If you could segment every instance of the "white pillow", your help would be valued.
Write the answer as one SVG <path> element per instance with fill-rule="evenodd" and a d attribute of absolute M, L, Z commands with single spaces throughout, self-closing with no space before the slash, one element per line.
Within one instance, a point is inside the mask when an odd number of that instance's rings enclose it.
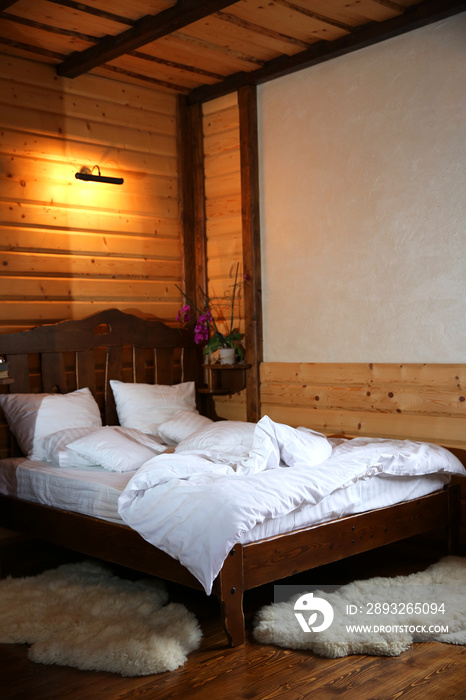
<path fill-rule="evenodd" d="M 258 422 L 255 430 L 253 447 L 246 458 L 242 461 L 237 470 L 242 473 L 252 473 L 266 469 L 273 469 L 285 466 L 290 467 L 312 467 L 325 461 L 331 456 L 333 448 L 325 435 L 304 427 L 294 428 L 287 425 L 274 422 L 267 416 L 263 416 Z"/>
<path fill-rule="evenodd" d="M 61 467 L 84 467 L 94 465 L 90 460 L 80 456 L 73 452 L 67 449 L 67 445 L 71 442 L 87 435 L 95 430 L 94 428 L 72 428 L 55 432 L 45 438 L 43 442 L 44 461 L 51 463 L 56 466 Z"/>
<path fill-rule="evenodd" d="M 309 466 L 315 466 L 327 460 L 332 455 L 332 447 L 326 436 L 322 434 L 305 427 L 299 427 L 295 429 L 290 426 L 284 424 L 274 423 L 275 433 L 281 458 L 286 465 L 290 467 Z"/>
<path fill-rule="evenodd" d="M 115 399 L 116 407 L 120 425 L 125 427 L 134 428 L 149 434 L 156 435 L 159 426 L 174 416 L 177 411 L 181 409 L 195 410 L 195 382 L 187 382 L 171 386 L 131 383 L 127 383 L 112 379 L 110 382 Z"/>
<path fill-rule="evenodd" d="M 217 447 L 229 452 L 234 448 L 240 447 L 250 449 L 253 443 L 255 424 L 241 421 L 218 421 L 203 430 L 194 433 L 177 445 L 175 452 L 203 449 Z"/>
<path fill-rule="evenodd" d="M 44 460 L 44 455 L 42 444 L 45 437 L 60 430 L 67 428 L 87 427 L 96 429 L 102 426 L 100 410 L 88 387 L 66 394 L 8 394 L 0 395 L 0 405 L 11 429 L 17 440 L 22 451 L 32 460 Z"/>
<path fill-rule="evenodd" d="M 92 433 L 96 432 L 94 428 L 75 428 L 73 429 L 66 429 L 52 434 L 46 437 L 43 442 L 44 460 L 61 468 L 99 466 L 98 455 L 89 452 L 89 456 L 85 457 L 70 449 L 68 445 L 73 442 L 85 437 Z M 121 434 L 130 439 L 136 440 L 136 442 L 147 447 L 151 450 L 152 455 L 165 451 L 166 446 L 158 441 L 155 437 L 149 436 L 135 429 L 124 428 L 117 426 L 108 426 L 108 430 L 116 430 Z M 105 429 L 101 428 L 97 432 Z"/>
<path fill-rule="evenodd" d="M 164 447 L 154 442 L 153 450 L 137 441 L 137 435 L 132 435 L 119 427 L 107 426 L 88 434 L 68 444 L 67 449 L 88 460 L 93 464 L 101 466 L 110 471 L 121 472 L 134 471 L 147 461 L 162 451 Z"/>
<path fill-rule="evenodd" d="M 160 425 L 157 432 L 158 436 L 168 445 L 175 445 L 188 437 L 194 433 L 212 425 L 213 421 L 206 417 L 200 415 L 196 412 L 188 410 L 181 409 L 168 421 Z"/>

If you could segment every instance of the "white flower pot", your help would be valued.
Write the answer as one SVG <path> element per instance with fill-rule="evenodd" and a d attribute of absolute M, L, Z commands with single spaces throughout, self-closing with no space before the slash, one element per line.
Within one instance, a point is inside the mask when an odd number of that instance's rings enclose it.
<path fill-rule="evenodd" d="M 235 363 L 235 348 L 219 348 L 219 359 L 221 364 L 231 364 Z"/>

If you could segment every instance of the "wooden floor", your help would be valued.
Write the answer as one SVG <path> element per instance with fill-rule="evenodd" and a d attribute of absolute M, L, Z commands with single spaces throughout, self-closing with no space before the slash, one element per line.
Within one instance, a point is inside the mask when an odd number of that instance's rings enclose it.
<path fill-rule="evenodd" d="M 203 629 L 204 637 L 200 649 L 190 654 L 185 665 L 174 672 L 139 678 L 123 678 L 114 674 L 99 672 L 86 672 L 64 667 L 39 665 L 28 661 L 26 645 L 0 645 L 0 698 L 23 700 L 164 700 L 168 699 L 209 700 L 297 700 L 337 698 L 364 700 L 446 700 L 466 697 L 466 647 L 435 643 L 416 644 L 397 658 L 387 657 L 352 656 L 334 660 L 319 658 L 305 651 L 294 651 L 256 644 L 250 633 L 253 614 L 260 606 L 273 600 L 273 585 L 249 592 L 245 601 L 248 635 L 247 643 L 243 647 L 229 649 L 219 620 L 217 603 L 214 599 L 173 585 L 170 589 L 170 599 L 183 601 L 197 616 Z M 376 575 L 403 574 L 422 569 L 438 558 L 427 550 L 399 545 L 378 552 L 353 558 L 306 574 L 305 583 L 343 583 L 348 580 Z"/>

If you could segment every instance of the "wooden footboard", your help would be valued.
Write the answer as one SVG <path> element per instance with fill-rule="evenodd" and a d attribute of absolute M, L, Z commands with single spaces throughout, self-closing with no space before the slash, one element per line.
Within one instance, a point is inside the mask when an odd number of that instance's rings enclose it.
<path fill-rule="evenodd" d="M 441 491 L 404 503 L 363 513 L 290 533 L 243 545 L 238 544 L 231 550 L 214 585 L 214 592 L 220 602 L 225 631 L 230 645 L 235 647 L 245 641 L 243 606 L 243 591 L 298 573 L 422 533 L 445 528 L 448 550 L 454 551 L 459 522 L 459 487 L 451 486 Z M 96 518 L 0 495 L 0 525 L 19 532 L 33 533 L 38 539 L 141 572 L 201 590 L 201 585 L 194 576 L 177 561 L 148 543 L 137 533 L 124 525 L 110 523 Z"/>
<path fill-rule="evenodd" d="M 245 638 L 243 607 L 243 591 L 330 563 L 420 534 L 445 528 L 446 551 L 455 553 L 459 528 L 460 496 L 459 487 L 455 485 L 414 500 L 356 515 L 260 541 L 236 546 L 231 550 L 217 581 L 216 593 L 221 601 L 225 627 L 230 644 L 234 646 L 242 644 Z"/>

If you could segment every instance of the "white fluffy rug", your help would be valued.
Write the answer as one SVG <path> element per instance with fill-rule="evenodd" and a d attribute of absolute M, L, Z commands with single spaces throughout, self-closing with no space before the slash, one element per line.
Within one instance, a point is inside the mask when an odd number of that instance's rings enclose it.
<path fill-rule="evenodd" d="M 456 644 L 466 644 L 466 557 L 446 557 L 423 572 L 391 578 L 376 578 L 350 583 L 331 593 L 320 590 L 312 590 L 312 598 L 302 599 L 302 593 L 294 596 L 287 602 L 269 605 L 260 610 L 255 621 L 254 636 L 259 642 L 294 649 L 308 649 L 320 656 L 333 658 L 356 654 L 395 656 L 408 649 L 413 641 L 438 641 Z M 325 599 L 333 608 L 334 617 L 329 627 L 321 631 L 313 631 L 312 626 L 317 627 L 324 624 L 325 616 L 313 602 L 316 597 Z M 304 631 L 295 614 L 302 614 L 309 631 Z M 423 610 L 415 610 L 415 603 L 420 603 Z M 436 603 L 440 609 L 434 614 Z M 354 629 L 354 625 L 363 627 L 358 630 Z M 305 604 L 310 607 L 303 612 Z"/>
<path fill-rule="evenodd" d="M 90 561 L 77 564 L 64 565 L 35 577 L 0 580 L 0 643 L 30 643 L 29 658 L 35 662 L 71 666 L 85 670 L 97 670 L 115 672 L 125 676 L 140 676 L 174 670 L 185 662 L 187 653 L 197 648 L 202 635 L 196 619 L 182 604 L 167 603 L 167 595 L 161 583 L 154 580 L 129 581 L 116 577 L 104 566 Z"/>

